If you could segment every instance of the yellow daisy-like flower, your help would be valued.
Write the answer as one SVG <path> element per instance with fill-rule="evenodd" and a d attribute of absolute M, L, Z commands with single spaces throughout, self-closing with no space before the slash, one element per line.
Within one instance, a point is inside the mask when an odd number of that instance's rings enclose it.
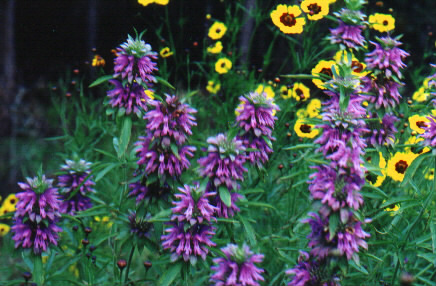
<path fill-rule="evenodd" d="M 366 64 L 361 62 L 351 53 L 351 64 L 352 74 L 361 77 L 365 76 L 370 72 L 365 70 L 366 68 Z M 340 50 L 335 54 L 334 59 L 338 64 L 344 64 L 349 65 L 348 58 L 348 52 L 344 50 Z"/>
<path fill-rule="evenodd" d="M 215 71 L 220 74 L 224 74 L 228 72 L 232 67 L 232 62 L 227 58 L 220 58 L 215 64 Z"/>
<path fill-rule="evenodd" d="M 388 161 L 387 166 L 387 175 L 393 179 L 394 180 L 400 182 L 402 182 L 407 169 L 415 158 L 418 156 L 411 152 L 406 153 L 398 152 Z"/>
<path fill-rule="evenodd" d="M 302 109 L 297 110 L 296 114 L 297 118 L 302 119 L 307 118 L 308 116 L 308 111 L 307 113 L 306 109 L 300 108 Z"/>
<path fill-rule="evenodd" d="M 426 89 L 428 89 L 430 87 L 429 84 L 430 80 L 434 79 L 432 78 L 434 77 L 428 77 L 424 79 L 423 83 L 423 87 Z"/>
<path fill-rule="evenodd" d="M 240 103 L 235 110 L 235 115 L 238 116 L 239 116 L 241 111 L 242 111 L 244 107 L 245 101 L 241 101 Z"/>
<path fill-rule="evenodd" d="M 281 86 L 280 90 L 280 94 L 283 99 L 289 99 L 292 95 L 292 90 L 290 89 L 287 88 L 289 87 L 282 85 L 284 86 Z"/>
<path fill-rule="evenodd" d="M 10 226 L 6 224 L 0 223 L 0 237 L 2 237 L 6 235 L 10 230 Z"/>
<path fill-rule="evenodd" d="M 426 153 L 430 151 L 430 148 L 426 147 L 422 148 L 421 146 L 418 146 L 418 142 L 420 142 L 424 140 L 424 138 L 420 137 L 412 136 L 408 138 L 408 139 L 405 143 L 405 145 L 417 145 L 417 146 L 409 146 L 404 148 L 405 152 L 411 152 L 417 155 L 424 153 Z"/>
<path fill-rule="evenodd" d="M 288 6 L 283 4 L 277 6 L 276 9 L 272 11 L 270 15 L 273 22 L 283 33 L 288 34 L 299 34 L 303 32 L 303 26 L 307 23 L 303 17 L 298 17 L 302 14 L 300 8 L 296 5 L 292 5 Z"/>
<path fill-rule="evenodd" d="M 294 126 L 294 130 L 299 137 L 304 138 L 309 138 L 311 139 L 315 137 L 319 134 L 319 130 L 313 127 L 315 127 L 315 126 L 311 124 L 306 123 L 304 119 L 300 118 L 298 118 Z"/>
<path fill-rule="evenodd" d="M 98 55 L 95 55 L 92 61 L 92 66 L 97 67 L 101 67 L 105 66 L 105 61 L 101 56 L 97 54 Z"/>
<path fill-rule="evenodd" d="M 318 76 L 321 74 L 323 74 L 333 78 L 333 76 L 332 67 L 336 69 L 334 70 L 337 71 L 336 62 L 331 60 L 327 61 L 325 60 L 321 60 L 312 70 L 311 72 L 313 76 Z M 318 88 L 323 89 L 327 89 L 322 85 L 324 85 L 324 81 L 320 79 L 312 79 L 313 82 Z"/>
<path fill-rule="evenodd" d="M 207 48 L 207 52 L 212 54 L 216 54 L 221 53 L 221 52 L 223 48 L 222 42 L 221 41 L 217 41 L 215 44 Z"/>
<path fill-rule="evenodd" d="M 166 58 L 172 56 L 174 54 L 170 49 L 169 47 L 163 47 L 165 48 L 161 49 L 160 53 L 159 53 L 162 58 Z"/>
<path fill-rule="evenodd" d="M 310 118 L 313 118 L 318 117 L 321 110 L 321 105 L 322 107 L 321 101 L 318 99 L 312 99 L 309 103 L 306 108 L 307 113 Z"/>
<path fill-rule="evenodd" d="M 379 175 L 373 174 L 368 172 L 368 173 L 365 178 L 370 184 L 371 185 L 375 187 L 380 187 L 385 179 L 386 177 L 386 167 L 387 163 L 383 156 L 381 152 L 379 152 L 379 167 L 382 174 L 382 176 L 377 176 Z M 371 162 L 371 157 L 367 157 L 366 159 L 370 164 Z"/>
<path fill-rule="evenodd" d="M 400 209 L 400 205 L 398 204 L 396 204 L 385 208 L 384 211 L 389 212 L 391 217 L 392 216 L 393 216 L 397 214 Z M 385 201 L 387 200 L 383 200 L 383 203 L 387 202 Z"/>
<path fill-rule="evenodd" d="M 435 168 L 432 168 L 428 170 L 428 171 L 425 175 L 425 179 L 432 181 L 434 178 Z"/>
<path fill-rule="evenodd" d="M 267 98 L 270 99 L 274 98 L 275 97 L 275 93 L 271 86 L 269 85 L 259 84 L 256 89 L 255 92 L 259 94 L 266 93 Z"/>
<path fill-rule="evenodd" d="M 426 117 L 418 115 L 414 115 L 410 117 L 409 116 L 408 122 L 409 120 L 409 125 L 412 130 L 420 134 L 422 134 L 426 131 L 421 127 L 425 127 L 429 121 Z"/>
<path fill-rule="evenodd" d="M 306 101 L 309 97 L 310 99 L 310 89 L 307 87 L 302 83 L 295 83 L 292 90 L 292 97 L 296 99 L 294 100 L 301 101 Z"/>
<path fill-rule="evenodd" d="M 218 93 L 219 89 L 220 91 L 221 85 L 219 82 L 212 81 L 214 80 L 209 80 L 208 82 L 208 86 L 207 84 L 206 89 L 209 93 L 214 94 Z"/>
<path fill-rule="evenodd" d="M 0 209 L 0 215 L 3 215 L 10 212 L 14 212 L 16 209 L 16 205 L 18 201 L 18 199 L 15 194 L 9 194 L 3 202 L 3 203 Z"/>
<path fill-rule="evenodd" d="M 370 25 L 370 29 L 371 28 L 380 32 L 387 32 L 393 30 L 395 27 L 395 19 L 391 16 L 393 15 L 376 13 L 374 14 L 369 16 L 368 21 Z"/>
<path fill-rule="evenodd" d="M 216 40 L 220 39 L 223 37 L 227 30 L 227 28 L 225 24 L 221 22 L 214 22 L 212 26 L 209 29 L 208 35 L 211 39 Z"/>
<path fill-rule="evenodd" d="M 138 0 L 138 3 L 144 6 L 146 6 L 150 4 L 152 4 L 167 5 L 169 2 L 169 0 Z"/>
<path fill-rule="evenodd" d="M 316 21 L 321 19 L 329 13 L 329 5 L 328 1 L 324 0 L 304 0 L 301 4 L 301 9 L 306 13 L 309 20 L 311 20 Z"/>
<path fill-rule="evenodd" d="M 430 95 L 430 93 L 426 92 L 426 90 L 425 86 L 421 86 L 417 91 L 415 91 L 412 97 L 412 99 L 418 102 L 423 102 L 427 100 L 427 99 Z"/>

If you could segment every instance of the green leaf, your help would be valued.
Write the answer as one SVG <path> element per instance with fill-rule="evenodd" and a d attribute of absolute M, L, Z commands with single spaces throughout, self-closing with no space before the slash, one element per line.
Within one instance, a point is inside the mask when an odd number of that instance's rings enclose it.
<path fill-rule="evenodd" d="M 296 150 L 298 149 L 313 148 L 317 146 L 314 144 L 299 144 L 297 145 L 296 145 L 288 147 L 283 148 L 283 150 Z"/>
<path fill-rule="evenodd" d="M 219 189 L 219 195 L 222 202 L 228 207 L 232 206 L 231 205 L 231 196 L 229 191 L 226 187 L 222 186 L 220 186 Z"/>
<path fill-rule="evenodd" d="M 407 186 L 406 185 L 411 179 L 415 174 L 422 162 L 430 156 L 431 156 L 431 153 L 429 152 L 420 155 L 412 161 L 411 165 L 406 169 L 406 173 L 402 182 L 400 186 L 403 187 Z"/>
<path fill-rule="evenodd" d="M 340 221 L 338 213 L 332 213 L 330 217 L 329 218 L 329 237 L 332 238 L 334 237 L 338 229 L 339 221 Z"/>
<path fill-rule="evenodd" d="M 252 206 L 256 207 L 271 208 L 271 209 L 278 210 L 275 207 L 270 204 L 266 203 L 258 202 L 243 201 L 239 201 L 238 204 L 245 205 L 249 207 Z"/>
<path fill-rule="evenodd" d="M 94 82 L 89 85 L 89 88 L 91 88 L 101 84 L 113 78 L 113 76 L 111 75 L 106 75 L 101 77 L 100 77 L 94 81 Z"/>
<path fill-rule="evenodd" d="M 119 151 L 118 156 L 119 158 L 124 155 L 127 149 L 130 139 L 131 136 L 132 122 L 129 116 L 124 118 L 123 126 L 121 131 L 121 135 L 119 141 Z"/>
<path fill-rule="evenodd" d="M 179 274 L 183 264 L 180 262 L 178 262 L 171 265 L 170 266 L 167 271 L 163 274 L 159 280 L 159 281 L 158 285 L 163 286 L 169 286 Z"/>
<path fill-rule="evenodd" d="M 157 79 L 158 83 L 163 85 L 171 89 L 175 90 L 176 88 L 173 86 L 167 81 L 160 77 L 156 76 L 154 77 Z"/>
<path fill-rule="evenodd" d="M 102 178 L 110 171 L 116 167 L 118 166 L 118 164 L 112 163 L 111 163 L 96 175 L 95 182 L 97 182 Z"/>
<path fill-rule="evenodd" d="M 177 158 L 177 159 L 181 160 L 180 159 L 178 148 L 176 144 L 172 143 L 171 142 L 170 147 L 172 152 Z"/>
<path fill-rule="evenodd" d="M 369 274 L 367 270 L 363 267 L 360 265 L 356 264 L 354 260 L 349 260 L 348 262 L 350 266 L 351 266 L 360 272 L 366 275 L 368 275 Z"/>
<path fill-rule="evenodd" d="M 435 211 L 433 207 L 430 218 L 430 228 L 432 240 L 432 248 L 433 254 L 436 254 L 436 229 L 434 219 L 434 217 Z M 435 262 L 435 267 L 436 265 L 436 260 Z"/>
<path fill-rule="evenodd" d="M 246 232 L 251 245 L 256 245 L 256 239 L 254 230 L 252 225 L 243 217 L 238 213 L 238 217 L 239 219 L 243 225 Z"/>

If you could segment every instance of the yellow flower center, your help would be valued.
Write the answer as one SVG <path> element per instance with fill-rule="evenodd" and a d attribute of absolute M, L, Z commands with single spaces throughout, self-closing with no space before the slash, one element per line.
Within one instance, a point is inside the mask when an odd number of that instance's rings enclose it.
<path fill-rule="evenodd" d="M 294 15 L 292 14 L 284 13 L 280 18 L 280 22 L 284 24 L 286 26 L 291 27 L 295 25 L 296 24 L 296 20 Z"/>

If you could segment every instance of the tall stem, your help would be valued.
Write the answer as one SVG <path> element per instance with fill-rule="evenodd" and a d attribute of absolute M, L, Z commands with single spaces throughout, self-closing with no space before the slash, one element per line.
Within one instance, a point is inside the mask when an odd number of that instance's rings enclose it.
<path fill-rule="evenodd" d="M 125 274 L 125 278 L 124 281 L 127 286 L 128 281 L 128 277 L 131 263 L 133 256 L 135 248 L 135 245 L 133 245 L 131 249 L 130 254 L 128 260 L 127 266 Z"/>

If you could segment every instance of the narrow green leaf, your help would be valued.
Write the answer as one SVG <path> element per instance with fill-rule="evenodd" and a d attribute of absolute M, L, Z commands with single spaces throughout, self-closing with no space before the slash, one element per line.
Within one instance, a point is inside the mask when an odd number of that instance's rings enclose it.
<path fill-rule="evenodd" d="M 113 169 L 118 166 L 118 164 L 112 163 L 111 163 L 96 175 L 95 182 L 97 182 L 104 177 L 107 173 Z"/>
<path fill-rule="evenodd" d="M 418 157 L 414 159 L 410 166 L 406 169 L 406 173 L 402 182 L 400 186 L 403 187 L 408 183 L 415 174 L 421 164 L 426 159 L 430 156 L 432 155 L 430 154 L 432 153 L 428 152 L 418 156 Z"/>
<path fill-rule="evenodd" d="M 242 223 L 247 234 L 247 236 L 249 240 L 251 245 L 255 245 L 256 243 L 256 239 L 254 230 L 251 224 L 242 216 L 238 213 L 238 217 L 241 222 Z"/>
<path fill-rule="evenodd" d="M 220 186 L 219 189 L 219 195 L 222 202 L 228 207 L 232 206 L 231 205 L 231 196 L 229 191 L 226 187 L 222 186 Z"/>
<path fill-rule="evenodd" d="M 125 117 L 124 119 L 123 126 L 121 131 L 121 135 L 119 141 L 119 152 L 118 154 L 119 158 L 124 155 L 127 149 L 130 139 L 131 136 L 132 122 L 130 117 Z"/>
<path fill-rule="evenodd" d="M 180 262 L 178 262 L 171 265 L 170 266 L 167 270 L 161 277 L 159 280 L 159 281 L 158 285 L 163 286 L 169 286 L 180 273 L 181 269 L 183 264 Z"/>
<path fill-rule="evenodd" d="M 436 254 L 436 229 L 434 219 L 434 217 L 435 211 L 433 207 L 431 214 L 429 221 L 430 221 L 430 228 L 432 240 L 432 248 L 433 254 Z"/>
<path fill-rule="evenodd" d="M 256 207 L 270 208 L 276 210 L 278 210 L 275 207 L 267 203 L 257 202 L 243 201 L 239 201 L 239 203 L 237 204 L 245 205 L 249 207 L 251 206 Z"/>
<path fill-rule="evenodd" d="M 317 146 L 314 144 L 299 144 L 297 145 L 296 145 L 288 147 L 283 148 L 283 150 L 296 150 L 298 149 L 313 148 Z"/>
<path fill-rule="evenodd" d="M 113 76 L 111 75 L 106 75 L 101 77 L 100 77 L 94 81 L 94 82 L 89 85 L 89 88 L 91 88 L 101 84 L 113 78 Z"/>
<path fill-rule="evenodd" d="M 178 148 L 176 144 L 172 143 L 171 143 L 170 147 L 172 152 L 177 158 L 177 159 L 181 160 L 180 159 Z"/>
<path fill-rule="evenodd" d="M 173 86 L 167 81 L 160 77 L 156 76 L 155 78 L 157 79 L 158 83 L 159 83 L 171 89 L 175 90 L 176 88 Z"/>
<path fill-rule="evenodd" d="M 337 231 L 340 219 L 339 218 L 339 214 L 337 213 L 332 213 L 330 217 L 329 218 L 329 237 L 332 238 L 334 237 Z"/>

